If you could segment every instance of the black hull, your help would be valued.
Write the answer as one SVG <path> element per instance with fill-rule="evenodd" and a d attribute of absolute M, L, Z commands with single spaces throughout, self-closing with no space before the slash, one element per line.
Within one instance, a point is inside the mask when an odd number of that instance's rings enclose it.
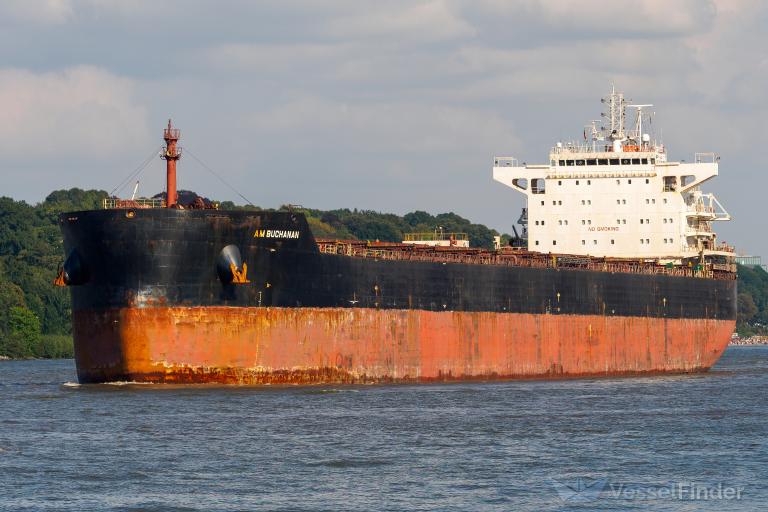
<path fill-rule="evenodd" d="M 268 213 L 151 209 L 74 212 L 60 217 L 69 261 L 75 253 L 84 283 L 71 287 L 74 311 L 127 307 L 192 306 L 357 308 L 579 315 L 597 315 L 734 320 L 736 316 L 736 281 L 649 274 L 435 262 L 378 260 L 320 253 L 302 214 L 286 212 Z M 222 279 L 220 261 L 223 248 L 234 244 L 247 266 L 248 283 L 234 284 Z M 299 238 L 254 238 L 255 232 L 266 230 Z"/>

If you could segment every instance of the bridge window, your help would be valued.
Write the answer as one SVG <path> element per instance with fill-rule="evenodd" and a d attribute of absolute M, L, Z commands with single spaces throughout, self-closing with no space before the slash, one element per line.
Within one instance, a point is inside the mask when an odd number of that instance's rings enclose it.
<path fill-rule="evenodd" d="M 620 160 L 618 159 L 610 159 L 610 165 L 618 165 L 620 164 Z"/>
<path fill-rule="evenodd" d="M 558 165 L 561 166 L 565 166 L 565 160 L 559 160 Z"/>
<path fill-rule="evenodd" d="M 638 158 L 633 158 L 632 160 L 632 164 L 635 165 L 639 165 L 640 163 L 640 159 Z"/>
<path fill-rule="evenodd" d="M 597 165 L 597 163 L 596 159 L 587 159 L 586 161 L 587 165 Z"/>
<path fill-rule="evenodd" d="M 641 164 L 648 164 L 648 159 L 646 158 L 642 158 L 641 162 L 643 163 Z"/>
<path fill-rule="evenodd" d="M 631 163 L 631 159 L 621 159 L 621 164 L 624 165 L 630 165 Z"/>
<path fill-rule="evenodd" d="M 577 166 L 581 166 L 585 165 L 585 160 L 584 160 L 578 159 L 580 160 L 576 160 L 575 162 Z"/>
<path fill-rule="evenodd" d="M 574 160 L 566 160 L 566 166 L 574 166 Z"/>
<path fill-rule="evenodd" d="M 598 165 L 608 165 L 608 159 L 598 159 Z"/>

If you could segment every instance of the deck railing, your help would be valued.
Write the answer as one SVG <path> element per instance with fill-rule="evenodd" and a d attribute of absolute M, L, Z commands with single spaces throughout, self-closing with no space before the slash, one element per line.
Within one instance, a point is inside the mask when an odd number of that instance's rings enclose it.
<path fill-rule="evenodd" d="M 317 244 L 321 253 L 386 260 L 402 260 L 447 263 L 482 264 L 523 267 L 601 271 L 614 273 L 659 274 L 674 276 L 731 280 L 736 279 L 735 264 L 692 264 L 688 266 L 665 264 L 656 261 L 630 260 L 572 255 L 552 255 L 513 249 L 504 249 L 497 251 L 483 249 L 417 246 L 393 243 L 318 239 Z"/>
<path fill-rule="evenodd" d="M 468 240 L 468 235 L 465 233 L 424 232 L 422 233 L 404 233 L 404 241 L 448 241 L 452 240 L 459 241 L 463 241 Z"/>
<path fill-rule="evenodd" d="M 108 198 L 103 199 L 103 209 L 125 209 L 136 208 L 141 209 L 158 208 L 162 208 L 166 207 L 166 203 L 164 199 L 148 198 L 130 199 Z"/>

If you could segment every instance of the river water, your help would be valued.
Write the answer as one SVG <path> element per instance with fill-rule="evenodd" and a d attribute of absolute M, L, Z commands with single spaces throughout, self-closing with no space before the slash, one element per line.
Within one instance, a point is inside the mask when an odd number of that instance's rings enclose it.
<path fill-rule="evenodd" d="M 221 511 L 248 510 L 494 510 L 503 511 L 578 510 L 751 510 L 768 508 L 768 402 L 768 347 L 731 347 L 709 374 L 636 378 L 428 385 L 287 387 L 277 388 L 147 385 L 77 385 L 73 361 L 0 361 L 0 510 Z"/>

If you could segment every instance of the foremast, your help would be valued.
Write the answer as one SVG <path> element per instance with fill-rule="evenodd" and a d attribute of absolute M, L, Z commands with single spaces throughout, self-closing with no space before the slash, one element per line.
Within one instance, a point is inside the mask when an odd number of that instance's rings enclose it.
<path fill-rule="evenodd" d="M 161 157 L 166 160 L 166 208 L 174 208 L 178 207 L 178 199 L 176 177 L 176 164 L 181 156 L 181 149 L 177 144 L 180 137 L 180 130 L 173 127 L 171 119 L 169 119 L 167 127 L 163 132 L 163 136 L 166 144 Z"/>

